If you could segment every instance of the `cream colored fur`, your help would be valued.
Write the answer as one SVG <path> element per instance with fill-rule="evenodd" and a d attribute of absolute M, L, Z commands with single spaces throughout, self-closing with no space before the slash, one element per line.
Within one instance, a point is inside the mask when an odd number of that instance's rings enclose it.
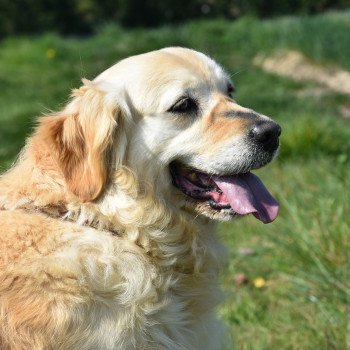
<path fill-rule="evenodd" d="M 185 159 L 192 165 L 208 171 L 233 171 L 234 167 L 244 167 L 245 150 L 241 143 L 245 122 L 224 120 L 220 114 L 224 110 L 250 111 L 239 106 L 227 96 L 226 89 L 228 78 L 219 65 L 205 55 L 188 49 L 170 48 L 123 60 L 73 92 L 72 100 L 61 112 L 40 118 L 37 129 L 27 142 L 15 165 L 0 178 L 0 344 L 1 350 L 56 349 L 64 350 L 161 349 L 221 349 L 225 344 L 223 327 L 215 315 L 215 309 L 222 296 L 218 288 L 218 272 L 225 254 L 216 237 L 215 223 L 205 215 L 206 208 L 189 206 L 184 195 L 171 184 L 169 165 L 175 158 Z M 201 101 L 201 118 L 190 116 L 179 118 L 166 112 L 181 94 L 189 89 Z"/>

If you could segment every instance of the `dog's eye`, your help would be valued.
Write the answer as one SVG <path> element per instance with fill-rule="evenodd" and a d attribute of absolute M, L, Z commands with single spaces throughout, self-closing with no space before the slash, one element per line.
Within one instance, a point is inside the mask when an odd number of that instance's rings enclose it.
<path fill-rule="evenodd" d="M 232 98 L 233 97 L 233 93 L 237 90 L 235 88 L 232 84 L 228 84 L 227 89 L 228 96 Z"/>
<path fill-rule="evenodd" d="M 191 98 L 187 97 L 183 97 L 185 98 L 182 98 L 173 105 L 169 110 L 170 112 L 177 113 L 186 113 L 195 112 L 197 109 L 197 105 L 196 101 Z"/>

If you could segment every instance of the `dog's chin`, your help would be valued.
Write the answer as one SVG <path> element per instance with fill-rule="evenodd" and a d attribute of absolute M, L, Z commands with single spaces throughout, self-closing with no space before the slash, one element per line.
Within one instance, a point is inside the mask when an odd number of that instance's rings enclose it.
<path fill-rule="evenodd" d="M 242 216 L 233 211 L 232 208 L 214 209 L 211 207 L 208 201 L 197 201 L 193 199 L 187 197 L 185 203 L 184 207 L 186 211 L 190 211 L 195 215 L 201 215 L 210 219 L 218 221 L 228 221 L 234 218 L 242 217 Z"/>

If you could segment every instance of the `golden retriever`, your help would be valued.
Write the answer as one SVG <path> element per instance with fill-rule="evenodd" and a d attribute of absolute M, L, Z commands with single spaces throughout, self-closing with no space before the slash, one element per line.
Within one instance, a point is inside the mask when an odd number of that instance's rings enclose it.
<path fill-rule="evenodd" d="M 105 71 L 92 81 L 83 80 L 83 86 L 73 92 L 71 100 L 62 111 L 40 118 L 36 130 L 28 140 L 15 165 L 0 178 L 0 346 L 2 350 L 76 349 L 97 350 L 124 349 L 219 349 L 225 345 L 224 328 L 214 314 L 221 296 L 218 286 L 218 272 L 224 252 L 216 237 L 214 219 L 221 220 L 251 214 L 265 223 L 273 221 L 278 213 L 278 204 L 261 182 L 250 170 L 264 166 L 274 158 L 279 146 L 280 127 L 270 119 L 237 104 L 232 97 L 234 89 L 229 77 L 215 61 L 201 53 L 186 48 L 168 48 L 125 59 Z"/>

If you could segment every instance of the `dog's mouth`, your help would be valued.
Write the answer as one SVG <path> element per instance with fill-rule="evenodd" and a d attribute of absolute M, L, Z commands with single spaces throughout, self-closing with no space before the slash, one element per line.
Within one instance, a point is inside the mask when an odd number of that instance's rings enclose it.
<path fill-rule="evenodd" d="M 269 223 L 275 220 L 278 214 L 279 208 L 279 203 L 272 196 L 258 177 L 250 172 L 238 174 L 221 176 L 217 175 L 210 175 L 190 167 L 174 162 L 170 166 L 173 184 L 183 192 L 187 196 L 197 201 L 204 202 L 206 201 L 212 209 L 217 211 L 230 210 L 232 215 L 243 215 L 252 214 L 258 219 L 264 223 Z"/>

